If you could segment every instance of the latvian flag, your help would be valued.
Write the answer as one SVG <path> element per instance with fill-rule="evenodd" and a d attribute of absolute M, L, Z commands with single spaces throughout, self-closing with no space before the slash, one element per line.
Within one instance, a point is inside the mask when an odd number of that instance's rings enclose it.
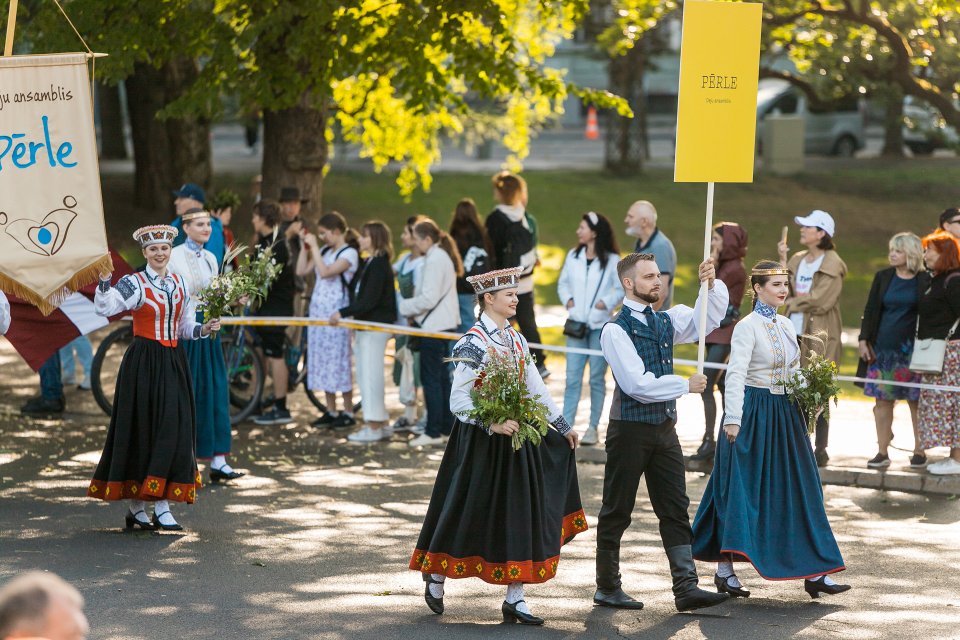
<path fill-rule="evenodd" d="M 93 283 L 66 298 L 59 308 L 46 317 L 33 305 L 15 296 L 8 295 L 11 311 L 11 325 L 5 336 L 35 372 L 54 353 L 77 337 L 94 331 L 120 318 L 124 314 L 107 318 L 95 315 L 93 299 L 97 284 Z M 113 262 L 113 284 L 122 277 L 133 272 L 130 267 L 117 253 L 110 251 Z"/>

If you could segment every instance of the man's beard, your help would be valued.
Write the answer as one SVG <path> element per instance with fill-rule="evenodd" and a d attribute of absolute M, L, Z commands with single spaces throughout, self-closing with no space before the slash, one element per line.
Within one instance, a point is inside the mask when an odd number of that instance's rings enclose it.
<path fill-rule="evenodd" d="M 660 299 L 660 294 L 652 292 L 648 293 L 641 293 L 637 288 L 635 284 L 632 290 L 632 292 L 635 297 L 646 303 L 651 304 L 658 302 Z"/>

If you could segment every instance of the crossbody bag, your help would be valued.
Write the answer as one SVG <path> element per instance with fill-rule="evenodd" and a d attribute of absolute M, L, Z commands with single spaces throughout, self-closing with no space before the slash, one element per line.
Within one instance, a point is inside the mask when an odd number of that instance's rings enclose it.
<path fill-rule="evenodd" d="M 587 335 L 589 328 L 588 323 L 584 321 L 579 321 L 568 318 L 564 325 L 563 334 L 576 339 L 582 339 Z M 603 285 L 604 277 L 607 264 L 606 261 L 602 268 L 597 288 L 587 310 L 588 317 L 598 296 L 599 292 Z"/>
<path fill-rule="evenodd" d="M 915 373 L 942 374 L 944 364 L 947 342 L 952 338 L 960 324 L 959 317 L 952 326 L 945 339 L 932 338 L 916 339 L 914 345 L 909 365 L 909 369 Z M 919 328 L 919 317 L 917 323 L 917 332 Z"/>

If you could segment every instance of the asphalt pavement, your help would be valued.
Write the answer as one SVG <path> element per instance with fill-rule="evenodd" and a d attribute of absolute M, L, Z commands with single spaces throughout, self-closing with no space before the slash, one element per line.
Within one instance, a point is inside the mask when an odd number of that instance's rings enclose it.
<path fill-rule="evenodd" d="M 294 639 L 491 638 L 736 638 L 740 640 L 792 638 L 960 638 L 960 505 L 954 496 L 915 494 L 826 485 L 824 502 L 849 570 L 836 577 L 855 586 L 848 594 L 811 601 L 798 581 L 768 582 L 746 569 L 739 574 L 754 596 L 699 613 L 677 614 L 673 608 L 668 566 L 659 541 L 656 520 L 642 488 L 633 523 L 623 542 L 624 588 L 647 604 L 641 613 L 593 608 L 594 531 L 587 531 L 565 547 L 557 579 L 527 588 L 528 603 L 548 624 L 540 629 L 501 624 L 499 610 L 504 590 L 475 580 L 448 581 L 445 615 L 436 617 L 425 607 L 420 576 L 407 568 L 441 455 L 439 450 L 412 451 L 400 439 L 371 446 L 350 445 L 341 436 L 307 426 L 315 414 L 301 392 L 290 397 L 297 423 L 282 427 L 239 426 L 236 433 L 233 463 L 249 474 L 229 486 L 213 485 L 200 490 L 197 504 L 174 506 L 186 533 L 122 532 L 124 506 L 87 499 L 84 493 L 105 436 L 107 420 L 86 392 L 69 390 L 68 411 L 60 420 L 21 419 L 15 407 L 35 389 L 35 378 L 5 342 L 0 347 L 0 581 L 26 568 L 54 570 L 82 590 L 95 639 L 244 638 Z M 590 526 L 595 527 L 602 487 L 602 465 L 583 462 L 579 465 L 582 498 Z M 706 483 L 704 474 L 687 474 L 692 514 Z M 690 414 L 681 431 L 689 448 L 697 428 L 692 404 L 680 408 Z M 712 566 L 700 563 L 703 585 L 711 585 Z"/>

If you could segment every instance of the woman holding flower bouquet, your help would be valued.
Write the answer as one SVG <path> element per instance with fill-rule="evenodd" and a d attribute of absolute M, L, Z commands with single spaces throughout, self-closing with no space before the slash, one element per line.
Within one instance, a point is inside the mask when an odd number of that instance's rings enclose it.
<path fill-rule="evenodd" d="M 195 308 L 182 278 L 168 270 L 172 244 L 179 231 L 167 224 L 139 228 L 133 235 L 141 246 L 148 265 L 143 271 L 122 277 L 114 287 L 110 287 L 110 274 L 102 273 L 94 301 L 96 314 L 106 317 L 132 310 L 134 339 L 124 355 L 119 369 L 111 419 L 105 446 L 87 493 L 89 497 L 111 501 L 125 499 L 130 501 L 125 528 L 183 530 L 171 513 L 170 502 L 194 502 L 200 482 L 195 455 L 196 432 L 194 399 L 189 368 L 179 341 L 206 338 L 221 326 L 218 318 L 201 325 L 195 321 Z M 145 512 L 147 500 L 155 503 L 152 521 Z"/>
<path fill-rule="evenodd" d="M 196 454 L 198 459 L 209 461 L 210 482 L 235 479 L 245 474 L 236 471 L 227 463 L 226 456 L 230 454 L 232 435 L 229 411 L 229 387 L 225 362 L 219 335 L 207 340 L 185 342 L 184 348 L 190 368 L 195 400 L 197 429 Z M 210 284 L 220 270 L 214 255 L 203 247 L 211 235 L 211 214 L 201 209 L 191 209 L 181 216 L 183 232 L 187 235 L 185 243 L 172 249 L 169 270 L 183 279 L 193 304 L 197 306 L 199 293 Z M 200 311 L 198 321 L 203 317 Z"/>
<path fill-rule="evenodd" d="M 716 448 L 714 468 L 693 524 L 695 559 L 719 562 L 715 579 L 718 591 L 738 598 L 750 595 L 735 575 L 732 562 L 750 562 L 762 577 L 769 580 L 803 579 L 806 592 L 813 598 L 848 591 L 851 586 L 834 583 L 828 575 L 846 569 L 823 506 L 823 495 L 815 457 L 811 447 L 804 418 L 787 393 L 787 385 L 799 371 L 800 353 L 794 324 L 776 311 L 788 297 L 790 272 L 779 262 L 761 261 L 753 268 L 750 281 L 755 300 L 753 311 L 734 327 L 729 364 L 726 375 L 726 401 L 723 431 Z"/>
<path fill-rule="evenodd" d="M 540 625 L 545 621 L 533 615 L 524 600 L 524 583 L 542 583 L 556 576 L 561 546 L 588 528 L 581 505 L 574 452 L 579 440 L 550 396 L 534 363 L 525 339 L 507 323 L 517 310 L 520 267 L 514 267 L 467 278 L 477 293 L 481 314 L 476 324 L 458 341 L 452 353 L 456 365 L 449 409 L 457 416 L 438 474 L 427 514 L 409 567 L 424 574 L 426 603 L 436 614 L 443 614 L 445 578 L 477 577 L 486 582 L 508 586 L 501 610 L 505 622 Z"/>

